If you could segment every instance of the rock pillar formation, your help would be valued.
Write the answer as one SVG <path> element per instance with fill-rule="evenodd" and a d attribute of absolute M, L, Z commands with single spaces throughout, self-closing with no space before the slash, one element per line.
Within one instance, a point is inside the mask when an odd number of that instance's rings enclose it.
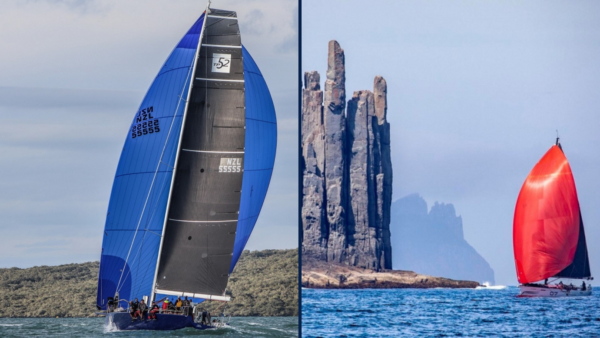
<path fill-rule="evenodd" d="M 302 110 L 302 146 L 303 188 L 302 211 L 302 221 L 303 253 L 321 260 L 327 260 L 327 247 L 329 232 L 324 210 L 325 206 L 325 147 L 323 117 L 323 93 L 320 89 L 320 75 L 316 72 L 307 72 L 304 79 L 305 87 L 303 91 Z"/>
<path fill-rule="evenodd" d="M 390 147 L 390 126 L 387 120 L 387 84 L 384 78 L 380 76 L 376 76 L 374 80 L 374 113 L 376 120 L 376 124 L 375 128 L 377 144 L 377 153 L 379 157 L 377 161 L 376 183 L 377 189 L 377 214 L 380 215 L 378 221 L 378 231 L 381 231 L 382 247 L 383 248 L 379 257 L 381 266 L 391 269 L 392 267 L 391 236 L 390 229 L 392 194 L 392 186 L 393 174 Z"/>
<path fill-rule="evenodd" d="M 345 76 L 344 53 L 336 41 L 330 41 L 329 46 L 328 65 L 324 96 L 319 87 L 319 73 L 308 71 L 305 75 L 305 87 L 303 91 L 302 148 L 303 193 L 302 206 L 303 256 L 377 270 L 392 269 L 390 235 L 390 210 L 392 191 L 392 172 L 390 152 L 390 128 L 386 119 L 387 109 L 387 84 L 380 75 L 375 78 L 373 92 L 365 90 L 355 92 L 345 111 Z"/>
<path fill-rule="evenodd" d="M 326 201 L 326 214 L 329 227 L 329 234 L 327 256 L 327 261 L 342 262 L 346 259 L 346 206 L 347 202 L 346 181 L 346 174 L 345 170 L 346 162 L 345 156 L 346 150 L 345 144 L 346 140 L 346 121 L 344 112 L 345 106 L 345 69 L 344 52 L 336 41 L 329 41 L 328 56 L 327 78 L 325 82 L 324 101 L 325 154 L 325 179 Z"/>

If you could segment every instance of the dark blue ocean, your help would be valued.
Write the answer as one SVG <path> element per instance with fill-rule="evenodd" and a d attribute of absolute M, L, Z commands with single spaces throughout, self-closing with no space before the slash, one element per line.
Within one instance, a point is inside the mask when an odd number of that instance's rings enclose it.
<path fill-rule="evenodd" d="M 200 337 L 204 338 L 215 337 L 263 337 L 268 338 L 298 337 L 298 317 L 239 317 L 231 319 L 230 327 L 225 329 L 205 330 L 197 330 L 190 328 L 173 331 L 136 331 L 106 332 L 104 328 L 104 318 L 0 318 L 0 337 L 103 337 L 107 338 L 112 337 Z"/>
<path fill-rule="evenodd" d="M 517 298 L 518 287 L 509 287 L 499 290 L 446 289 L 330 290 L 302 289 L 302 337 L 600 337 L 600 288 L 594 288 L 591 297 L 553 299 L 543 298 Z"/>

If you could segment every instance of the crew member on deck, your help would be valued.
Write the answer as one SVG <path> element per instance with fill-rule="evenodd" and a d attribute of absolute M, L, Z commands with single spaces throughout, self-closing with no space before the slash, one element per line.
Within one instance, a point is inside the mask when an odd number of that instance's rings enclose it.
<path fill-rule="evenodd" d="M 130 315 L 132 319 L 133 322 L 137 317 L 138 312 L 138 308 L 137 304 L 132 301 L 129 302 L 130 311 Z"/>
<path fill-rule="evenodd" d="M 201 322 L 202 324 L 207 325 L 206 318 L 207 320 L 207 311 L 203 309 L 202 308 Z"/>
<path fill-rule="evenodd" d="M 190 303 L 187 297 L 187 295 L 182 302 L 182 304 L 183 314 L 187 316 L 192 315 L 192 314 L 190 310 Z"/>
<path fill-rule="evenodd" d="M 176 303 L 176 309 L 177 311 L 181 311 L 181 308 L 183 304 L 181 299 L 182 298 L 178 297 Z"/>
<path fill-rule="evenodd" d="M 115 308 L 115 304 L 114 299 L 113 297 L 108 297 L 107 302 L 107 312 L 113 312 Z"/>
<path fill-rule="evenodd" d="M 586 291 L 586 286 L 585 281 L 582 281 L 581 291 L 582 289 L 582 291 Z"/>
<path fill-rule="evenodd" d="M 156 320 L 156 313 L 159 312 L 159 308 L 155 301 L 153 302 L 148 315 L 148 319 L 152 320 Z"/>
<path fill-rule="evenodd" d="M 144 320 L 147 314 L 148 310 L 148 308 L 143 299 L 142 299 L 138 307 L 138 313 L 139 315 L 141 320 Z"/>
<path fill-rule="evenodd" d="M 167 313 L 169 302 L 169 300 L 167 299 L 165 299 L 162 306 L 163 313 Z"/>

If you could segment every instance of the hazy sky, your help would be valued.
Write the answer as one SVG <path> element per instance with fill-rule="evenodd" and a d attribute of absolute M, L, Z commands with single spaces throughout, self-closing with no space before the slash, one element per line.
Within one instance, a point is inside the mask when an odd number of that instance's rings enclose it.
<path fill-rule="evenodd" d="M 105 216 L 118 160 L 132 119 L 146 91 L 171 51 L 205 8 L 207 2 L 195 0 L 127 0 L 60 0 L 18 1 L 0 2 L 0 173 L 0 232 L 4 243 L 0 248 L 0 267 L 46 265 L 99 260 Z M 297 78 L 298 57 L 297 42 L 298 10 L 296 0 L 265 0 L 241 1 L 212 0 L 212 7 L 237 11 L 243 42 L 261 69 L 273 96 L 278 118 L 278 145 L 275 169 L 263 211 L 247 246 L 251 250 L 297 247 Z"/>
<path fill-rule="evenodd" d="M 491 265 L 495 272 L 497 284 L 517 284 L 512 251 L 512 222 L 517 195 L 528 173 L 554 142 L 557 128 L 575 176 L 588 243 L 592 274 L 600 275 L 600 246 L 596 240 L 600 235 L 600 158 L 599 154 L 600 90 L 600 2 L 587 1 L 405 1 L 305 0 L 302 9 L 302 70 L 318 70 L 325 78 L 327 41 L 337 39 L 345 51 L 347 98 L 356 90 L 372 88 L 374 75 L 384 75 L 388 84 L 388 117 L 392 130 L 392 155 L 394 170 L 394 200 L 414 192 L 420 193 L 432 205 L 435 201 L 452 203 L 463 219 L 465 238 Z"/>

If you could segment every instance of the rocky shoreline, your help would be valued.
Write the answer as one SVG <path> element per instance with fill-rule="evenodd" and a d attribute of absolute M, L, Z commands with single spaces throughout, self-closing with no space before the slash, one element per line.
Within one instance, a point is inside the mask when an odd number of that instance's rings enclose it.
<path fill-rule="evenodd" d="M 365 289 L 369 288 L 376 289 L 407 288 L 474 288 L 478 286 L 479 282 L 456 280 L 440 277 L 435 277 L 416 273 L 411 271 L 393 270 L 388 270 L 378 271 L 316 260 L 303 255 L 302 268 L 302 287 L 306 288 L 325 289 Z"/>

